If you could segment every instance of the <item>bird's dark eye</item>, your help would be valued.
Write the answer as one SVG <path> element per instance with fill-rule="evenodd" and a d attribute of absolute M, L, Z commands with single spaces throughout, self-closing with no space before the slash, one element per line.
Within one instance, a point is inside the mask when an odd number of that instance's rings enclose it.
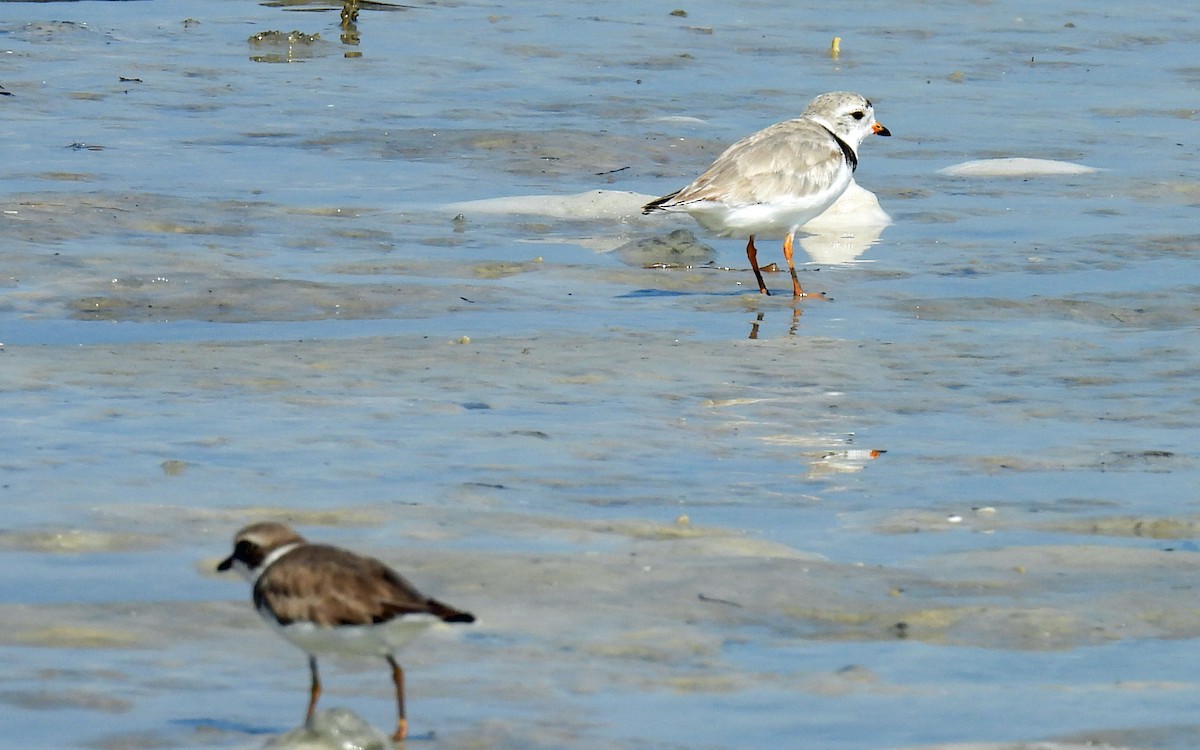
<path fill-rule="evenodd" d="M 851 117 L 856 120 L 862 120 L 865 116 L 865 112 L 861 111 L 856 111 L 851 113 Z"/>

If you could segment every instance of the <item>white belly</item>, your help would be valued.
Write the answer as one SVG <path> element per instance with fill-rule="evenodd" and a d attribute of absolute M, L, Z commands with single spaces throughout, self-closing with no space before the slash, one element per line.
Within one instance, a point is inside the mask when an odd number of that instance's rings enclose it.
<path fill-rule="evenodd" d="M 429 627 L 439 621 L 437 617 L 428 614 L 410 615 L 381 624 L 329 627 L 322 627 L 306 622 L 295 622 L 282 627 L 271 617 L 264 613 L 264 619 L 284 638 L 311 655 L 330 653 L 367 656 L 381 656 L 394 653 Z"/>
<path fill-rule="evenodd" d="M 682 204 L 681 208 L 686 211 L 699 223 L 707 229 L 721 236 L 747 237 L 753 234 L 763 239 L 781 239 L 815 218 L 832 206 L 851 182 L 851 171 L 845 169 L 845 179 L 838 178 L 829 188 L 817 193 L 799 196 L 783 196 L 767 201 L 755 203 L 731 204 L 715 201 L 698 201 Z"/>

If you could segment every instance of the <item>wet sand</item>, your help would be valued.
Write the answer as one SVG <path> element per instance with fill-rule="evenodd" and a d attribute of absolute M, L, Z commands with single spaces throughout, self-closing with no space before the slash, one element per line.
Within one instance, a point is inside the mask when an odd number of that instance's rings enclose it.
<path fill-rule="evenodd" d="M 432 747 L 613 746 L 635 735 L 672 747 L 681 736 L 718 746 L 744 746 L 763 739 L 762 730 L 717 719 L 747 696 L 759 695 L 791 708 L 771 720 L 781 731 L 813 733 L 829 720 L 808 707 L 837 701 L 886 714 L 928 701 L 951 686 L 975 700 L 988 699 L 988 688 L 962 679 L 899 681 L 896 667 L 872 667 L 872 655 L 905 652 L 934 672 L 951 669 L 944 653 L 982 649 L 1036 662 L 1035 653 L 1105 653 L 1123 640 L 1195 638 L 1200 616 L 1187 598 L 1163 595 L 1188 588 L 1196 553 L 1156 552 L 1083 545 L 1030 546 L 926 557 L 901 567 L 836 563 L 735 531 L 677 522 L 569 522 L 546 516 L 438 509 L 417 505 L 402 509 L 376 505 L 315 514 L 268 508 L 235 509 L 220 513 L 165 506 L 161 511 L 194 528 L 237 524 L 248 518 L 281 518 L 318 525 L 312 536 L 332 540 L 366 524 L 406 529 L 384 548 L 368 548 L 440 596 L 484 613 L 476 627 L 432 632 L 406 654 L 416 738 L 436 729 Z M 246 732 L 282 732 L 302 708 L 307 677 L 301 655 L 274 638 L 241 598 L 224 601 L 5 605 L 5 650 L 36 647 L 47 653 L 86 653 L 97 669 L 40 671 L 36 689 L 7 689 L 5 704 L 46 711 L 67 709 L 126 715 L 135 702 L 112 694 L 193 694 L 191 711 L 175 712 L 172 731 L 113 733 L 102 741 L 104 747 L 170 747 L 180 742 L 243 746 Z M 326 706 L 354 704 L 379 726 L 386 726 L 389 684 L 382 662 L 326 660 Z M 1148 682 L 1095 679 L 1070 683 L 1026 684 L 1027 701 L 1054 701 L 1060 692 L 1083 693 L 1100 706 L 1129 695 L 1192 695 L 1191 680 Z M 556 553 L 444 551 L 470 537 L 500 536 L 562 546 Z M 715 719 L 700 732 L 686 720 L 694 709 Z M 257 695 L 282 712 L 270 720 L 257 714 Z M 629 712 L 634 695 L 657 707 L 655 712 Z M 215 557 L 196 562 L 199 574 L 212 578 Z M 852 747 L 860 742 L 828 739 L 829 746 Z M 763 710 L 743 705 L 733 713 L 756 715 Z M 862 723 L 873 727 L 884 718 L 867 715 Z"/>
<path fill-rule="evenodd" d="M 852 490 L 907 450 L 890 444 L 875 459 L 845 436 L 843 416 L 829 416 L 827 391 L 775 385 L 793 350 L 855 392 L 871 392 L 880 352 L 796 337 L 738 344 L 613 333 L 584 340 L 559 335 L 462 341 L 420 336 L 293 342 L 16 348 L 6 352 L 12 376 L 27 386 L 31 409 L 58 414 L 72 392 L 108 396 L 70 418 L 85 432 L 119 419 L 127 439 L 113 445 L 60 444 L 54 452 L 79 458 L 56 469 L 59 486 L 70 487 L 58 508 L 40 508 L 37 530 L 0 536 L 2 548 L 38 560 L 30 575 L 56 589 L 48 601 L 5 605 L 5 651 L 25 651 L 25 663 L 71 661 L 82 650 L 93 665 L 81 690 L 78 670 L 30 670 L 13 678 L 7 705 L 26 711 L 85 711 L 110 717 L 103 746 L 170 746 L 177 742 L 245 746 L 246 733 L 282 734 L 302 709 L 307 679 L 302 656 L 269 632 L 253 613 L 241 581 L 212 579 L 233 529 L 255 518 L 285 518 L 316 538 L 355 546 L 391 562 L 431 592 L 480 613 L 481 623 L 457 637 L 433 632 L 406 653 L 415 733 L 436 732 L 436 745 L 605 747 L 631 740 L 669 748 L 682 740 L 746 747 L 779 732 L 819 736 L 824 747 L 856 747 L 872 732 L 883 746 L 901 746 L 912 725 L 888 726 L 889 714 L 952 692 L 978 701 L 1043 702 L 1065 689 L 1086 691 L 1097 706 L 1120 704 L 1130 694 L 1186 701 L 1196 688 L 1187 674 L 1155 669 L 1153 679 L 1120 669 L 1127 643 L 1172 642 L 1174 661 L 1200 629 L 1200 615 L 1187 593 L 1196 563 L 1193 516 L 1124 516 L 1122 507 L 1032 507 L 1015 499 L 924 508 L 873 508 Z M 348 706 L 379 727 L 390 722 L 387 674 L 380 664 L 334 661 L 325 707 Z M 1109 674 L 1027 684 L 1010 662 L 1074 661 L 1081 652 L 1115 667 Z M 86 581 L 64 586 L 54 568 L 70 560 L 101 562 L 99 579 L 132 574 L 145 586 L 139 596 L 110 596 Z M 242 414 L 251 424 L 172 438 L 174 399 L 184 393 L 195 410 Z M 1046 475 L 1069 466 L 1020 465 L 985 454 L 963 457 L 957 472 Z M 1105 471 L 1146 473 L 1179 464 L 1171 455 L 1109 456 Z M 769 524 L 798 514 L 830 529 L 829 545 L 782 542 L 806 533 Z M 972 678 L 954 674 L 959 653 L 1010 655 Z M 829 726 L 830 703 L 877 716 L 853 732 Z M 176 560 L 181 549 L 204 555 L 185 568 L 143 577 L 156 553 Z M 713 383 L 745 372 L 747 353 L 762 357 L 760 383 Z M 684 718 L 695 712 L 746 717 L 699 730 Z M 122 459 L 129 468 L 114 483 L 94 483 L 94 469 Z M 808 412 L 803 432 L 781 433 L 778 419 Z M 165 713 L 169 729 L 121 730 L 121 716 L 142 727 Z M 1017 695 L 993 695 L 996 680 L 1027 685 Z M 697 390 L 692 377 L 700 366 L 717 377 Z M 618 405 L 649 420 L 604 417 Z M 757 529 L 710 520 L 757 517 Z M 640 362 L 634 377 L 613 368 L 615 362 Z M 147 400 L 141 386 L 152 377 L 159 397 Z M 903 560 L 882 563 L 868 545 Z M 782 484 L 759 490 L 761 472 Z M 714 485 L 709 462 L 728 480 Z M 627 702 L 643 695 L 651 712 Z"/>

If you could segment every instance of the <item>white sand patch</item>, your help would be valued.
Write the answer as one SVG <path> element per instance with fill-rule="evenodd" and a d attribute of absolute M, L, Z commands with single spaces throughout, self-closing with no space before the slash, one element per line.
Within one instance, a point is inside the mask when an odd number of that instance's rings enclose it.
<path fill-rule="evenodd" d="M 622 220 L 641 214 L 641 207 L 656 197 L 632 192 L 604 190 L 596 190 L 570 195 L 527 195 L 470 201 L 448 204 L 445 208 L 468 217 L 481 214 L 492 215 L 530 215 L 556 218 L 581 220 L 610 219 Z"/>
<path fill-rule="evenodd" d="M 662 222 L 657 218 L 646 220 L 641 213 L 642 207 L 659 196 L 624 191 L 596 190 L 570 195 L 524 195 L 447 204 L 443 209 L 468 217 L 486 215 L 493 216 L 514 215 L 583 221 L 610 220 L 622 224 L 647 221 Z M 808 234 L 798 238 L 799 244 L 815 263 L 843 263 L 853 260 L 878 240 L 883 229 L 892 223 L 891 217 L 882 209 L 876 195 L 852 181 L 845 193 L 826 211 L 802 227 Z M 628 237 L 621 236 L 578 238 L 577 243 L 599 251 L 610 251 L 624 244 Z"/>
<path fill-rule="evenodd" d="M 939 174 L 954 176 L 1038 176 L 1077 175 L 1095 173 L 1103 170 L 1085 165 L 1064 161 L 1018 157 L 967 161 L 937 170 Z"/>

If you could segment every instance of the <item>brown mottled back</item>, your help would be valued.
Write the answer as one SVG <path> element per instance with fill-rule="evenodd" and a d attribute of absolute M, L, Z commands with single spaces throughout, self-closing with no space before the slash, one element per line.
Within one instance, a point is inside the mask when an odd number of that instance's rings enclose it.
<path fill-rule="evenodd" d="M 254 586 L 253 597 L 256 609 L 270 608 L 280 623 L 285 625 L 294 621 L 310 621 L 318 626 L 365 625 L 384 622 L 405 614 L 428 613 L 448 622 L 474 622 L 474 617 L 424 595 L 400 575 L 378 560 L 328 545 L 305 544 L 288 552 L 265 569 Z"/>

